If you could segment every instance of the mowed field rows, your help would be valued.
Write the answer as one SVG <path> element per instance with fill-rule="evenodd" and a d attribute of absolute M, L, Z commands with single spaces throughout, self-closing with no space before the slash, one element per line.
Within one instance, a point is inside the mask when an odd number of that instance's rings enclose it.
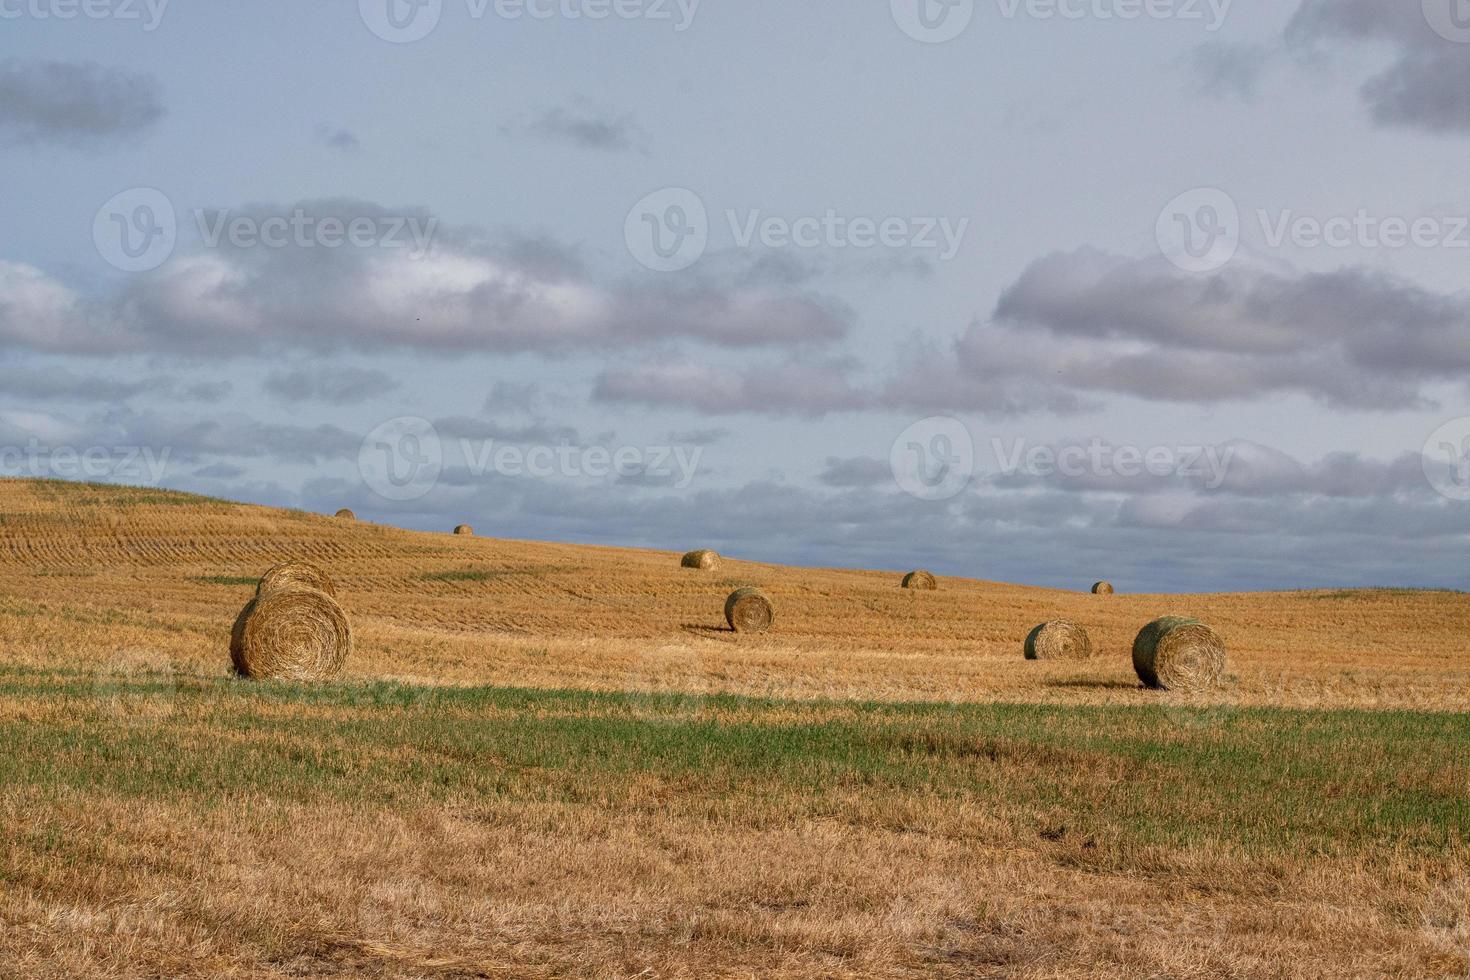
<path fill-rule="evenodd" d="M 1085 591 L 1109 570 L 1079 568 L 1075 592 L 948 578 L 932 593 L 900 590 L 901 573 L 795 569 L 727 558 L 715 572 L 682 569 L 678 552 L 653 552 L 427 534 L 153 491 L 0 480 L 0 630 L 13 662 L 107 667 L 109 658 L 160 654 L 180 671 L 209 677 L 228 673 L 228 631 L 262 571 L 284 558 L 306 558 L 330 570 L 357 633 L 357 652 L 347 676 L 426 683 L 728 693 L 800 698 L 1158 704 L 1161 696 L 1140 689 L 1129 654 L 1138 628 L 1161 615 L 1180 613 L 1204 619 L 1224 637 L 1231 655 L 1228 681 L 1209 703 L 1291 706 L 1464 709 L 1470 702 L 1470 598 L 1462 594 L 1393 591 L 1201 596 L 1093 596 Z M 1035 624 L 1059 617 L 1085 625 L 1098 653 L 1086 664 L 1024 663 L 1023 640 Z M 759 585 L 776 602 L 777 628 L 767 636 L 737 637 L 726 630 L 721 609 L 726 594 L 741 585 Z"/>
<path fill-rule="evenodd" d="M 0 977 L 1145 977 L 1438 977 L 1470 974 L 1470 596 L 1403 592 L 1097 597 L 1083 591 L 1108 569 L 1079 569 L 1075 593 L 944 578 L 935 593 L 900 591 L 901 572 L 810 571 L 728 559 L 712 573 L 679 568 L 680 551 L 648 552 L 419 533 L 146 490 L 0 481 L 0 878 Z M 342 679 L 315 685 L 237 680 L 229 674 L 228 631 L 265 567 L 289 557 L 327 566 L 354 624 L 358 650 Z M 1195 699 L 1142 690 L 1128 651 L 1141 625 L 1167 612 L 1200 616 L 1225 637 L 1232 663 L 1222 688 Z M 1062 616 L 1086 625 L 1100 653 L 1084 663 L 1025 662 L 1021 642 L 1034 624 Z M 722 624 L 724 595 L 757 584 L 777 602 L 774 631 L 737 637 Z"/>

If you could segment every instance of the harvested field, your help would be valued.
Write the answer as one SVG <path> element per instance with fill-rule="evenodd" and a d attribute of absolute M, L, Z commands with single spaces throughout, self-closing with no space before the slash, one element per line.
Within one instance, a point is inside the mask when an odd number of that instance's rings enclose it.
<path fill-rule="evenodd" d="M 0 480 L 0 781 L 0 976 L 705 977 L 1455 976 L 1470 968 L 1470 597 L 1455 593 L 1351 592 L 1110 598 L 947 577 L 940 593 L 904 591 L 898 573 L 792 569 L 727 558 L 708 576 L 680 569 L 680 554 L 449 537 L 150 491 Z M 232 678 L 229 629 L 263 569 L 289 557 L 329 568 L 356 644 L 341 679 L 311 686 Z M 1169 613 L 1204 619 L 1229 645 L 1224 683 L 1201 698 L 1145 690 L 1132 669 L 1131 644 L 1142 625 Z M 1019 647 L 1036 623 L 1061 618 L 1086 627 L 1095 651 L 1087 661 L 1024 662 Z M 778 607 L 777 630 L 737 636 L 723 622 L 727 594 L 758 586 Z"/>

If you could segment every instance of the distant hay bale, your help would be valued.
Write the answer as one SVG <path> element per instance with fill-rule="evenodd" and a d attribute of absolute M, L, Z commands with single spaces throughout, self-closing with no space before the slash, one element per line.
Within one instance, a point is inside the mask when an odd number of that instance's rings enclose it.
<path fill-rule="evenodd" d="M 739 588 L 728 597 L 725 606 L 725 616 L 730 628 L 737 632 L 759 633 L 767 630 L 774 624 L 774 608 L 769 598 L 757 588 Z"/>
<path fill-rule="evenodd" d="M 721 556 L 714 550 L 702 549 L 686 553 L 681 559 L 681 567 L 702 570 L 712 570 L 717 568 L 721 561 Z"/>
<path fill-rule="evenodd" d="M 1056 620 L 1037 625 L 1026 638 L 1024 648 L 1025 658 L 1029 660 L 1081 660 L 1090 658 L 1093 652 L 1090 639 L 1085 629 L 1076 623 L 1065 620 Z"/>
<path fill-rule="evenodd" d="M 1199 691 L 1215 686 L 1220 680 L 1226 668 L 1226 653 L 1223 641 L 1212 628 L 1196 620 L 1179 617 L 1165 617 L 1150 623 L 1138 635 L 1133 646 L 1133 661 L 1136 672 L 1145 685 L 1154 689 L 1172 691 Z"/>
<path fill-rule="evenodd" d="M 905 575 L 902 581 L 902 588 L 915 590 L 932 591 L 937 590 L 937 580 L 933 574 L 924 570 L 916 570 Z"/>
<path fill-rule="evenodd" d="M 456 526 L 453 533 L 459 536 L 474 536 L 474 531 L 473 527 L 467 524 L 462 524 L 457 526 Z"/>
<path fill-rule="evenodd" d="M 345 613 L 335 599 L 323 592 L 306 588 L 286 588 L 266 592 L 257 596 L 241 612 L 232 631 L 230 652 L 235 671 L 242 676 L 254 679 L 317 680 L 336 677 L 351 654 L 353 644 L 350 624 Z"/>
<path fill-rule="evenodd" d="M 327 572 L 312 563 L 296 560 L 291 560 L 274 565 L 260 579 L 257 589 L 257 597 L 269 592 L 284 589 L 306 588 L 322 592 L 333 598 L 337 597 L 336 585 Z"/>
<path fill-rule="evenodd" d="M 1110 582 L 1104 581 L 1099 581 L 1092 586 L 1092 594 L 1099 595 L 1112 595 L 1115 591 L 1114 587 Z"/>
<path fill-rule="evenodd" d="M 336 512 L 335 517 L 337 518 L 351 521 L 356 519 L 356 515 L 351 509 L 343 508 Z"/>

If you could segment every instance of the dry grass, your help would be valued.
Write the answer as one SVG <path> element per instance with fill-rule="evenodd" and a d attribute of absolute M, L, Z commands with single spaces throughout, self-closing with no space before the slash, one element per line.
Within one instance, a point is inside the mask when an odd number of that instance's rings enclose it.
<path fill-rule="evenodd" d="M 943 592 L 903 590 L 893 572 L 801 570 L 726 560 L 713 577 L 681 573 L 677 554 L 430 535 L 155 492 L 0 480 L 0 734 L 11 749 L 0 757 L 0 976 L 704 977 L 709 976 L 1281 977 L 1454 976 L 1470 971 L 1470 724 L 1461 713 L 1470 702 L 1470 596 L 1409 591 L 1109 598 L 948 578 Z M 260 570 L 289 554 L 330 566 L 358 641 L 344 683 L 306 690 L 229 681 L 229 628 Z M 1209 621 L 1230 647 L 1230 674 L 1203 700 L 1144 690 L 1131 668 L 1131 644 L 1141 625 L 1172 612 Z M 1094 643 L 1090 661 L 1023 663 L 1018 648 L 1036 622 L 1064 618 L 1085 626 Z M 779 629 L 757 637 L 733 634 L 722 621 L 725 595 L 747 585 L 769 593 L 781 612 Z M 562 694 L 561 688 L 658 696 Z"/>

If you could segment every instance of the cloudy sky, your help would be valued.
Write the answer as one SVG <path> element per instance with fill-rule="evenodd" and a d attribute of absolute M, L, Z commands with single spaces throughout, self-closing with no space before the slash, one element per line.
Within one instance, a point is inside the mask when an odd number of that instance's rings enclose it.
<path fill-rule="evenodd" d="M 0 473 L 143 483 L 440 531 L 466 520 L 487 535 L 720 551 L 756 560 L 938 572 L 1077 589 L 1105 576 L 1131 592 L 1358 586 L 1465 587 L 1470 541 L 1470 202 L 1470 5 L 1458 0 L 384 0 L 210 5 L 161 0 L 0 0 L 0 353 Z"/>

